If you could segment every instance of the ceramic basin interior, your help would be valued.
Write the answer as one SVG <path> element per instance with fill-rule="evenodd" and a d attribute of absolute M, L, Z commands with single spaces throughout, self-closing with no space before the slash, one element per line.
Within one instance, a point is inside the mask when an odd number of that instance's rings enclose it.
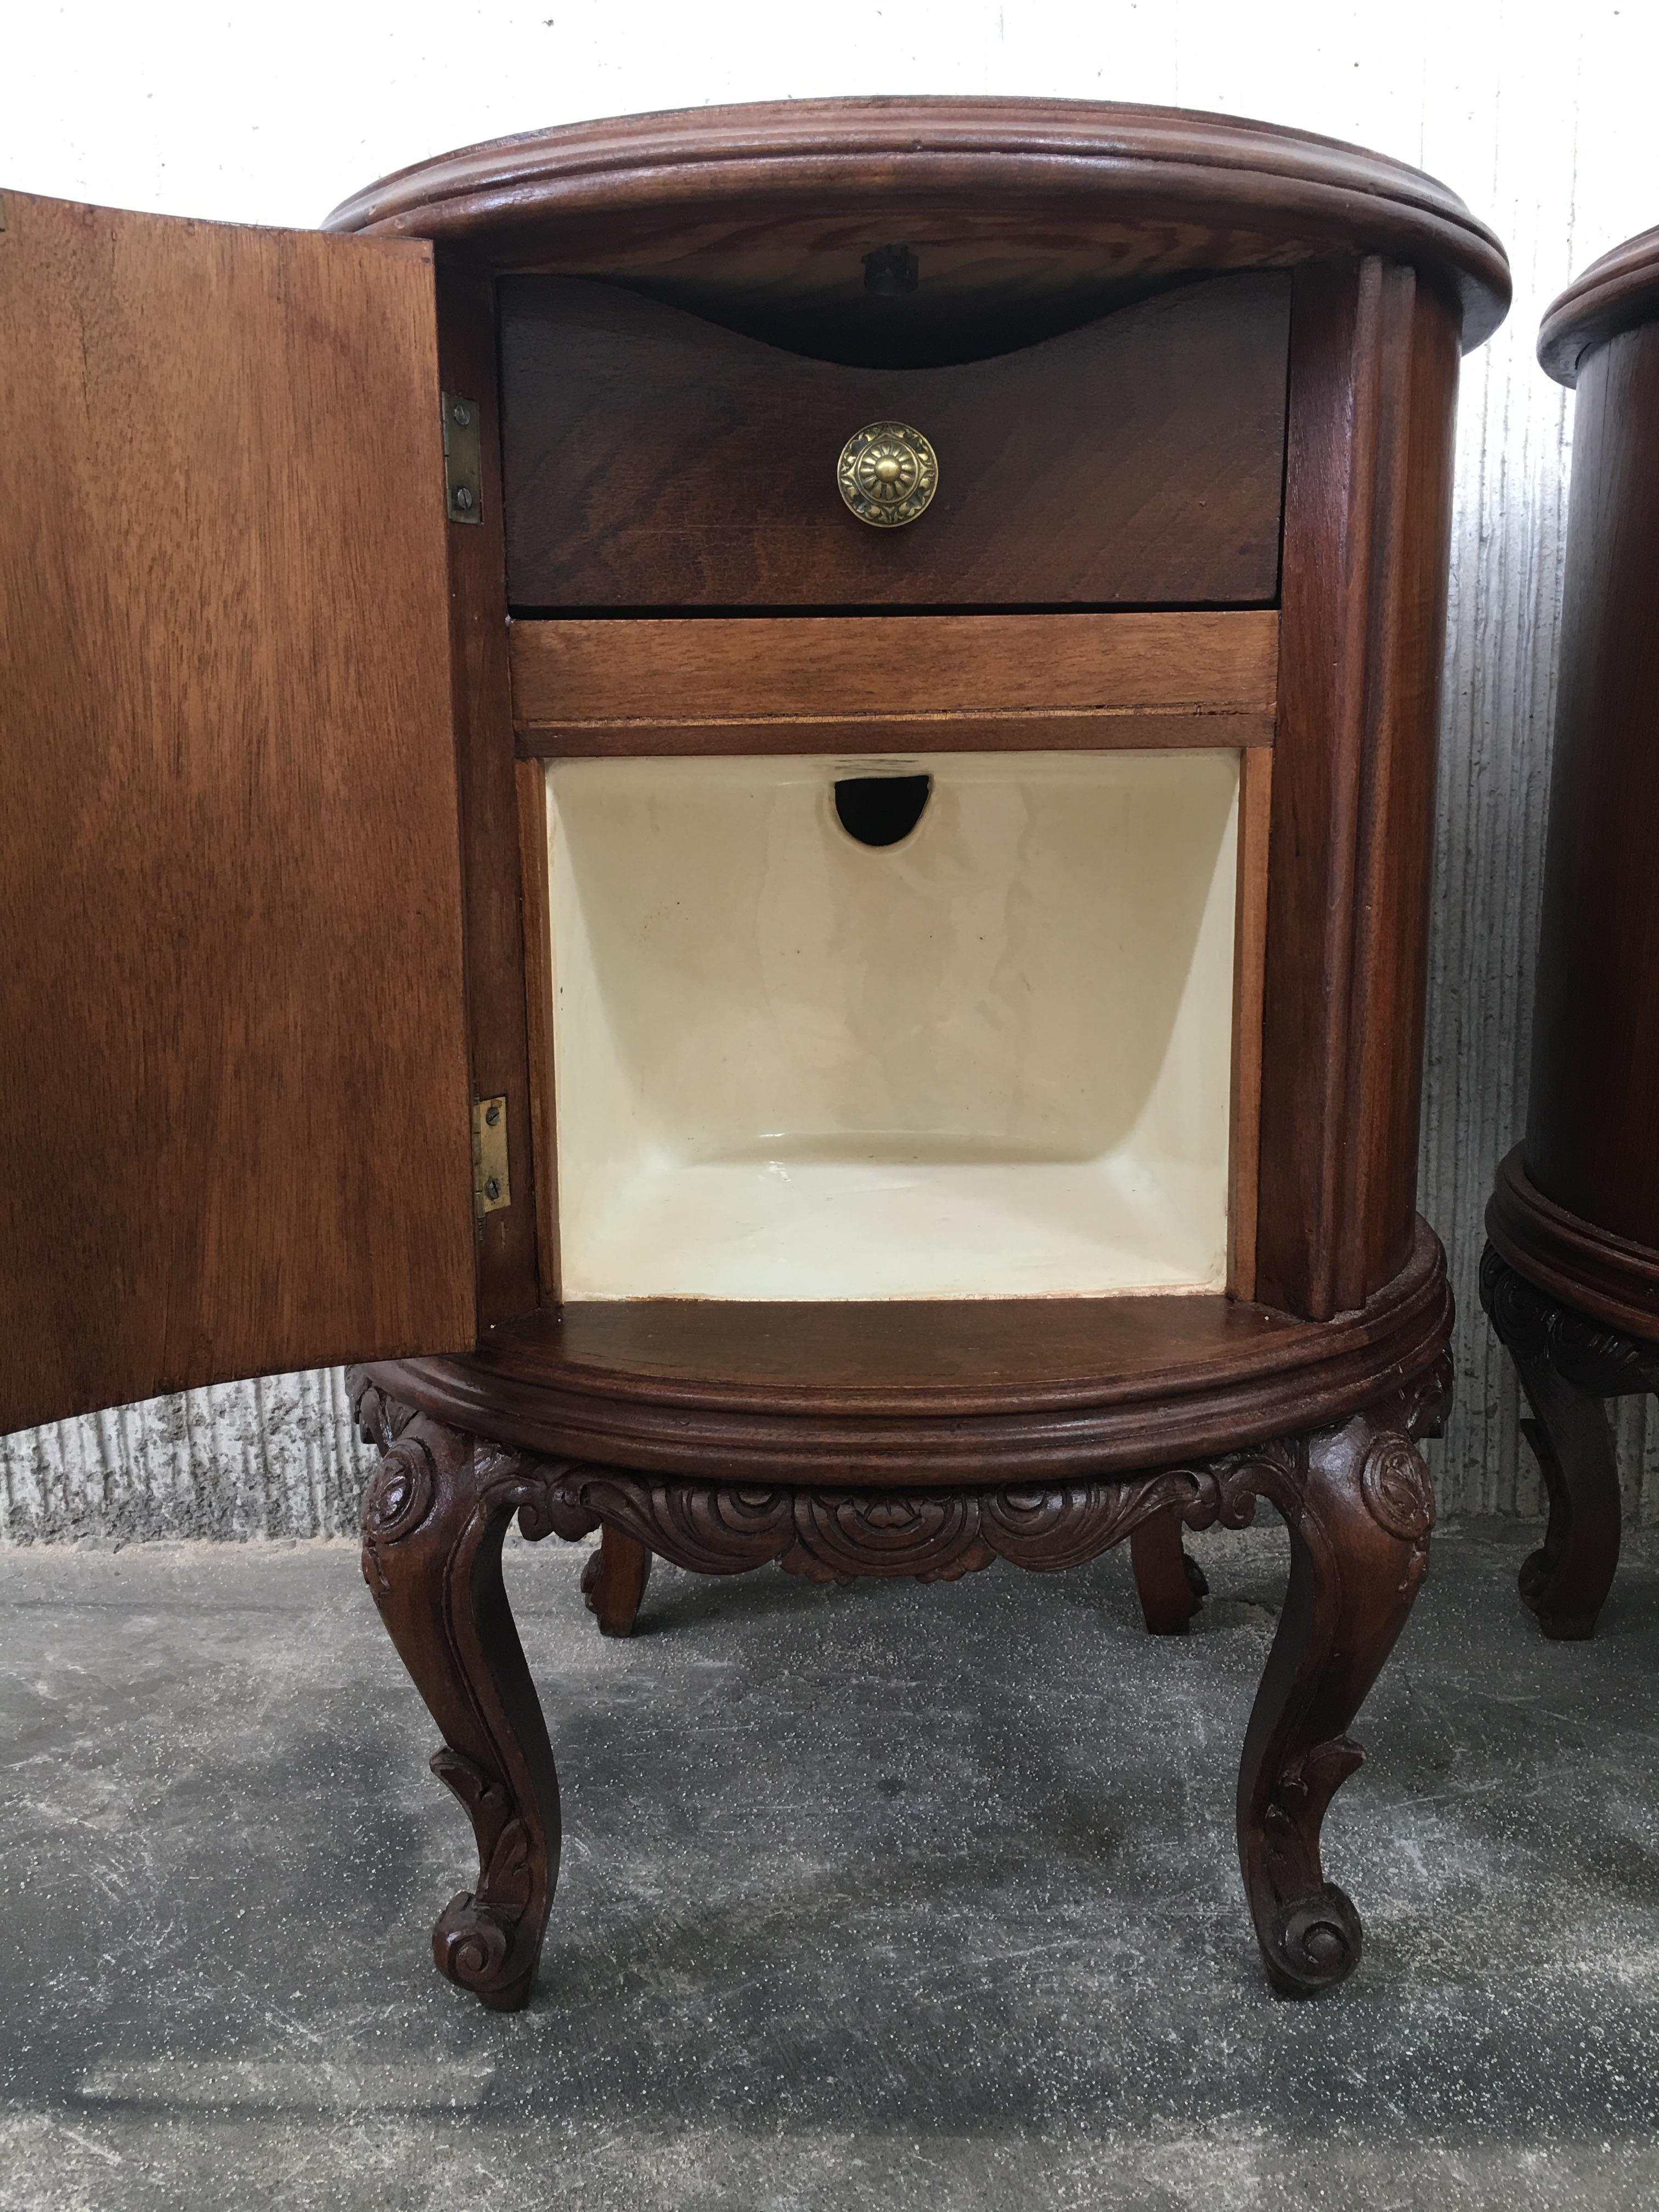
<path fill-rule="evenodd" d="M 995 1297 L 1220 1288 L 1225 1281 L 1238 754 L 1231 750 L 848 758 L 823 757 L 555 762 L 546 769 L 561 1284 L 566 1300 L 679 1296 L 758 1300 Z M 889 844 L 867 844 L 871 793 L 836 787 L 878 775 L 931 778 L 915 827 Z"/>

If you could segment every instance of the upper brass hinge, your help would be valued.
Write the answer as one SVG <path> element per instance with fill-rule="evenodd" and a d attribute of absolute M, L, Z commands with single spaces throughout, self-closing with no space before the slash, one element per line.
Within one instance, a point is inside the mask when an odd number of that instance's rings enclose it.
<path fill-rule="evenodd" d="M 448 519 L 453 522 L 475 525 L 482 522 L 482 459 L 478 404 L 454 394 L 441 394 L 442 431 Z"/>
<path fill-rule="evenodd" d="M 491 1212 L 510 1206 L 507 1158 L 507 1103 L 505 1097 L 474 1102 L 472 1115 L 472 1149 L 475 1215 L 480 1219 Z"/>

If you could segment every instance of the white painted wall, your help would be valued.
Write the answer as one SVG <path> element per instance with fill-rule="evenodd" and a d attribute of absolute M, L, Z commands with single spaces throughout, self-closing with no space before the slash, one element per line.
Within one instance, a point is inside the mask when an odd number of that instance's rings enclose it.
<path fill-rule="evenodd" d="M 1649 0 L 1549 7 L 1510 0 L 845 0 L 811 9 L 768 0 L 500 0 L 440 6 L 435 0 L 291 0 L 281 9 L 37 3 L 8 21 L 0 182 L 136 208 L 278 224 L 314 224 L 345 192 L 394 167 L 481 137 L 585 117 L 722 100 L 879 92 L 1066 94 L 1176 104 L 1261 117 L 1357 141 L 1424 167 L 1449 183 L 1506 240 L 1516 271 L 1516 306 L 1506 329 L 1467 365 L 1462 411 L 1421 1203 L 1450 1246 L 1459 1300 L 1459 1412 L 1436 1463 L 1448 1507 L 1532 1510 L 1537 1480 L 1516 1437 L 1514 1383 L 1492 1348 L 1474 1293 L 1481 1213 L 1494 1160 L 1521 1127 L 1571 408 L 1532 357 L 1539 314 L 1571 272 L 1659 216 L 1651 109 L 1659 16 Z M 8 1524 L 285 1532 L 349 1522 L 356 1468 L 336 1379 L 318 1376 L 206 1392 L 0 1443 Z M 1626 1402 L 1620 1432 L 1631 1504 L 1659 1507 L 1659 1421 L 1649 1442 L 1644 1404 Z"/>

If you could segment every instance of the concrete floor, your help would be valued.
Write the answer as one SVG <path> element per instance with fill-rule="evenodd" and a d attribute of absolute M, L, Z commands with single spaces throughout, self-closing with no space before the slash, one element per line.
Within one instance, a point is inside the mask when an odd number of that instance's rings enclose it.
<path fill-rule="evenodd" d="M 1233 1768 L 1283 1578 L 1279 1531 L 1198 1539 L 1216 1594 L 1184 1643 L 1140 1633 L 1124 1555 L 1052 1580 L 997 1569 L 954 1586 L 814 1589 L 773 1572 L 716 1583 L 658 1568 L 635 1641 L 602 1643 L 580 1605 L 580 1551 L 513 1545 L 509 1571 L 562 1763 L 568 1828 L 563 1878 L 532 2009 L 493 2017 L 432 1972 L 428 1923 L 471 1871 L 464 1818 L 424 1768 L 435 1735 L 380 1631 L 347 1545 L 27 1549 L 0 1555 L 0 1838 L 11 1963 L 0 2037 L 0 2206 L 50 2212 L 171 2207 L 444 2212 L 733 2208 L 1158 2208 L 1648 2207 L 1659 2201 L 1659 1575 L 1650 1542 L 1624 1568 L 1597 1644 L 1547 1646 L 1513 1601 L 1513 1569 L 1528 1537 L 1513 1523 L 1443 1534 L 1426 1590 L 1358 1729 L 1373 1757 L 1327 1820 L 1327 1865 L 1356 1895 L 1370 1939 L 1358 1978 L 1311 2006 L 1274 2001 L 1262 1980 L 1232 1858 Z"/>

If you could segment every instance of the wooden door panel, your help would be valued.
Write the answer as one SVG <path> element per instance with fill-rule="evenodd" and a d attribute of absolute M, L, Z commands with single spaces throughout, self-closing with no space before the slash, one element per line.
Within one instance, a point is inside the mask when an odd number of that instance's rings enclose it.
<path fill-rule="evenodd" d="M 0 1094 L 0 1429 L 215 1379 L 362 1355 L 465 1347 L 475 1337 L 470 1133 L 436 347 L 429 247 L 178 221 L 8 193 L 0 244 L 0 385 L 9 429 L 0 450 L 0 911 L 8 1082 Z"/>

